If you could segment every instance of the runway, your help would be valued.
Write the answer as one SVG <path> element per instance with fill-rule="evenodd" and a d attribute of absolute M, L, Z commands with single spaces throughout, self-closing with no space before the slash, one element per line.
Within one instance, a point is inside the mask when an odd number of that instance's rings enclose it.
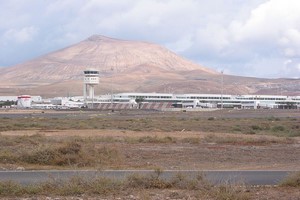
<path fill-rule="evenodd" d="M 48 181 L 52 180 L 59 181 L 67 180 L 75 176 L 77 176 L 90 179 L 100 177 L 104 177 L 112 179 L 120 180 L 124 180 L 129 176 L 133 174 L 138 174 L 146 176 L 151 175 L 157 175 L 158 173 L 153 170 L 104 170 L 100 171 L 94 170 L 36 170 L 32 171 L 0 171 L 0 181 L 12 181 L 23 184 L 34 184 Z M 199 175 L 203 175 L 205 179 L 214 184 L 234 184 L 257 185 L 276 185 L 286 178 L 290 174 L 295 173 L 295 171 L 209 171 L 187 170 L 166 170 L 159 173 L 159 177 L 167 180 L 172 178 L 179 174 L 191 179 L 195 178 Z"/>

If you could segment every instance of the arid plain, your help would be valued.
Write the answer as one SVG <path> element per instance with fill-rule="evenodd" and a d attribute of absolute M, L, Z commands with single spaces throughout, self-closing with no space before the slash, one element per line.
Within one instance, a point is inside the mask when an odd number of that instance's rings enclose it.
<path fill-rule="evenodd" d="M 194 170 L 300 170 L 300 115 L 299 110 L 225 110 L 190 112 L 186 110 L 178 112 L 145 111 L 141 110 L 115 111 L 53 111 L 27 110 L 23 111 L 9 110 L 3 110 L 0 114 L 1 147 L 0 152 L 0 166 L 2 170 L 14 170 L 19 168 L 27 170 L 36 169 L 117 169 Z M 143 199 L 141 195 L 150 199 L 163 199 L 174 195 L 186 200 L 188 196 L 195 199 L 201 195 L 197 190 L 178 188 L 153 188 L 149 187 L 128 192 L 117 194 L 118 198 L 129 199 L 133 196 L 137 199 Z M 239 190 L 237 199 L 260 199 L 277 198 L 280 190 L 281 199 L 296 199 L 300 196 L 297 187 L 277 187 L 275 188 L 250 188 Z M 212 195 L 202 199 L 223 199 Z M 107 197 L 113 193 L 103 195 Z M 93 197 L 94 193 L 88 196 Z"/>

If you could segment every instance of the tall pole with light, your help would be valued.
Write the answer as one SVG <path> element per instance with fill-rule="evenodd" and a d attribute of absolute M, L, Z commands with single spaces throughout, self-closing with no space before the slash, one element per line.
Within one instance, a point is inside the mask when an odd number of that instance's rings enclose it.
<path fill-rule="evenodd" d="M 221 109 L 223 109 L 223 87 L 224 83 L 223 70 L 221 72 Z"/>
<path fill-rule="evenodd" d="M 113 100 L 113 77 L 112 79 L 113 75 L 113 71 L 114 69 L 115 68 L 111 67 L 111 73 L 112 71 L 111 80 L 111 106 L 112 108 Z"/>

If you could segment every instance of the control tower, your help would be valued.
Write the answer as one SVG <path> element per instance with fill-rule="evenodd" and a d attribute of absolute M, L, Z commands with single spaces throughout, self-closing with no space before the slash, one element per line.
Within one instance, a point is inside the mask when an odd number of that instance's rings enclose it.
<path fill-rule="evenodd" d="M 84 71 L 84 85 L 83 92 L 85 103 L 88 100 L 94 100 L 94 86 L 99 84 L 99 71 L 98 71 L 94 69 L 88 69 Z"/>

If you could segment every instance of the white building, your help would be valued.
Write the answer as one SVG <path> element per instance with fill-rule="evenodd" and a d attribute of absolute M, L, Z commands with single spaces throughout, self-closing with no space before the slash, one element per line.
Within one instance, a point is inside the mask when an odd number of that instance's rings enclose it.
<path fill-rule="evenodd" d="M 49 99 L 43 99 L 39 96 L 20 95 L 19 97 L 15 96 L 4 96 L 0 97 L 0 101 L 18 101 L 18 108 L 30 108 L 57 109 L 80 108 L 90 104 L 90 108 L 100 108 L 99 104 L 110 104 L 112 108 L 114 104 L 127 104 L 131 105 L 130 108 L 136 107 L 137 102 L 140 104 L 148 105 L 158 103 L 168 103 L 171 107 L 178 108 L 232 108 L 251 109 L 266 108 L 283 109 L 300 108 L 300 96 L 267 95 L 243 95 L 199 94 L 180 94 L 158 93 L 119 93 L 111 95 L 112 94 L 96 96 L 91 99 L 87 99 L 83 96 L 67 97 L 57 97 Z"/>
<path fill-rule="evenodd" d="M 207 108 L 215 108 L 219 107 L 230 108 L 250 108 L 254 109 L 261 108 L 295 108 L 300 107 L 300 97 L 298 96 L 269 95 L 232 95 L 210 94 L 179 94 L 157 93 L 121 93 L 112 95 L 113 101 L 115 103 L 128 103 L 133 100 L 141 99 L 143 103 L 153 103 L 168 102 L 172 102 L 173 107 L 190 107 L 194 108 L 198 107 Z M 105 95 L 95 98 L 94 103 L 106 103 L 110 102 L 111 95 Z"/>
<path fill-rule="evenodd" d="M 26 108 L 30 108 L 31 106 L 32 100 L 30 95 L 20 95 L 22 96 L 18 96 L 17 99 L 18 99 L 17 102 L 17 108 L 22 108 L 20 109 Z"/>
<path fill-rule="evenodd" d="M 90 100 L 92 100 L 93 101 L 95 96 L 94 93 L 94 86 L 99 84 L 99 71 L 93 69 L 89 69 L 84 71 L 84 77 L 83 94 L 85 101 Z"/>

